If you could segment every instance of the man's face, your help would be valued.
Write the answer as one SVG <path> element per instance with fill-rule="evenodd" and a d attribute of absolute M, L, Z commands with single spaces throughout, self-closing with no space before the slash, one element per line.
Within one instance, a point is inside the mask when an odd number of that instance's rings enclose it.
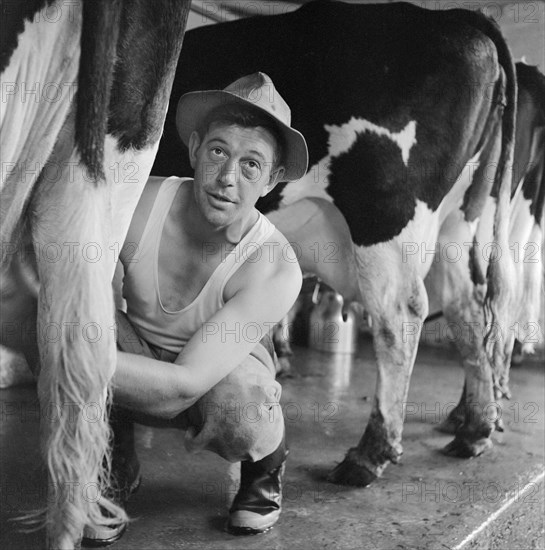
<path fill-rule="evenodd" d="M 226 227 L 240 221 L 244 222 L 260 196 L 264 195 L 274 187 L 274 178 L 271 180 L 276 142 L 270 132 L 261 127 L 251 128 L 216 123 L 211 125 L 202 141 L 196 132 L 192 134 L 189 146 L 191 164 L 195 171 L 194 178 L 194 192 L 197 205 L 206 220 L 215 227 Z"/>

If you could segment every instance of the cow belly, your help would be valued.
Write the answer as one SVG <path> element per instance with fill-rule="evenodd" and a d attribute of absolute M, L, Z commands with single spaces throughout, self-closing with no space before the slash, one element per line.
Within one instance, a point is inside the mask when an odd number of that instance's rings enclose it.
<path fill-rule="evenodd" d="M 291 243 L 297 259 L 303 272 L 314 274 L 342 295 L 347 302 L 356 301 L 362 301 L 357 283 L 357 272 L 354 253 L 354 249 L 347 224 L 339 210 L 327 200 L 316 198 L 306 198 L 266 215 Z"/>

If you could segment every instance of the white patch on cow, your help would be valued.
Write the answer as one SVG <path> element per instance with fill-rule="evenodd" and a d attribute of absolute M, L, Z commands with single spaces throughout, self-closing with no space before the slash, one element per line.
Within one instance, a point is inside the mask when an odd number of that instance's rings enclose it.
<path fill-rule="evenodd" d="M 387 137 L 399 146 L 404 164 L 408 164 L 410 150 L 416 143 L 416 121 L 410 121 L 402 131 L 396 133 L 363 119 L 359 119 L 352 117 L 349 122 L 340 126 L 334 125 L 324 125 L 325 130 L 329 133 L 328 144 L 328 155 L 319 162 L 311 167 L 305 176 L 298 180 L 287 185 L 282 192 L 282 207 L 290 204 L 302 198 L 321 198 L 332 202 L 332 198 L 326 191 L 329 181 L 330 172 L 329 167 L 332 159 L 348 152 L 356 141 L 358 134 L 368 132 Z"/>
<path fill-rule="evenodd" d="M 116 262 L 121 248 L 124 242 L 130 223 L 133 214 L 147 180 L 157 152 L 158 142 L 151 148 L 138 151 L 130 149 L 121 154 L 117 145 L 117 140 L 107 134 L 105 142 L 105 157 L 104 162 L 105 174 L 108 186 L 111 191 L 111 213 L 113 217 L 110 221 L 112 230 L 109 248 L 112 252 L 112 259 Z M 112 264 L 112 277 L 114 266 Z"/>
<path fill-rule="evenodd" d="M 416 122 L 411 120 L 401 132 L 394 133 L 387 129 L 364 119 L 352 117 L 349 122 L 340 126 L 332 125 L 325 125 L 325 129 L 329 132 L 329 153 L 332 158 L 348 151 L 356 141 L 357 135 L 367 132 L 373 133 L 379 136 L 388 138 L 400 147 L 403 160 L 406 166 L 408 163 L 410 150 L 416 142 Z"/>
<path fill-rule="evenodd" d="M 524 177 L 520 183 L 515 194 L 511 202 L 511 212 L 509 228 L 509 239 L 511 243 L 527 243 L 535 221 L 533 216 L 530 211 L 531 205 L 531 201 L 525 198 L 522 191 L 524 181 Z"/>
<path fill-rule="evenodd" d="M 468 225 L 473 236 L 474 235 L 475 235 L 480 222 L 480 218 L 478 216 L 475 220 L 466 222 Z"/>

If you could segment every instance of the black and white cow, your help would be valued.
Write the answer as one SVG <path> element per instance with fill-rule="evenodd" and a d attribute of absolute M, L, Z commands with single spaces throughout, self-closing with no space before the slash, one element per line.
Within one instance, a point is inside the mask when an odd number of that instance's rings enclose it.
<path fill-rule="evenodd" d="M 508 248 L 509 194 L 515 120 L 516 82 L 511 55 L 496 25 L 481 14 L 463 10 L 429 11 L 408 4 L 362 5 L 316 1 L 290 14 L 247 19 L 193 30 L 187 34 L 177 71 L 171 104 L 153 173 L 165 175 L 190 173 L 175 130 L 175 106 L 178 97 L 188 90 L 221 89 L 240 76 L 260 70 L 269 75 L 292 109 L 293 125 L 306 135 L 310 152 L 310 170 L 300 181 L 281 186 L 257 204 L 290 240 L 298 241 L 298 231 L 304 231 L 301 264 L 349 299 L 360 299 L 371 316 L 378 373 L 373 411 L 361 440 L 331 474 L 332 481 L 364 486 L 380 475 L 389 462 L 397 463 L 402 453 L 403 411 L 423 320 L 427 317 L 428 302 L 424 281 L 438 247 L 450 242 L 455 227 L 461 256 L 457 262 L 445 263 L 445 285 L 456 282 L 442 304 L 444 313 L 464 330 L 457 344 L 462 353 L 470 413 L 446 451 L 457 456 L 475 456 L 489 447 L 493 423 L 482 413 L 493 400 L 493 373 L 501 371 L 510 354 L 512 342 L 484 336 L 492 332 L 485 325 L 504 327 L 508 320 L 509 279 L 513 269 L 508 257 L 497 250 Z M 307 245 L 318 235 L 338 244 L 344 260 L 337 263 L 316 262 Z M 496 252 L 486 280 L 473 246 L 475 236 L 494 234 L 490 249 Z M 490 217 L 480 218 L 485 203 L 492 192 L 495 207 Z"/>
<path fill-rule="evenodd" d="M 107 477 L 109 428 L 106 408 L 108 383 L 115 366 L 114 310 L 111 283 L 117 257 L 135 207 L 150 170 L 158 145 L 190 4 L 176 0 L 95 0 L 66 2 L 62 0 L 19 0 L 2 3 L 2 31 L 0 39 L 0 68 L 2 77 L 1 136 L 2 343 L 23 351 L 35 368 L 40 358 L 38 390 L 42 411 L 54 406 L 59 412 L 54 421 L 42 423 L 45 459 L 48 467 L 50 493 L 46 518 L 48 546 L 63 549 L 76 547 L 86 523 L 105 524 L 125 519 L 124 511 L 102 498 L 89 497 L 89 486 L 97 488 Z M 35 257 L 40 286 L 38 301 L 20 285 L 18 264 L 24 261 L 24 226 Z"/>

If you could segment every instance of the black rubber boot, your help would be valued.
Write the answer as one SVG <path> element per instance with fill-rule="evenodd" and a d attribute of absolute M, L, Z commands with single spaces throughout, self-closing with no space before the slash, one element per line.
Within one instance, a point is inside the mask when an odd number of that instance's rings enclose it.
<path fill-rule="evenodd" d="M 124 508 L 131 494 L 137 491 L 141 482 L 140 465 L 135 449 L 134 424 L 127 413 L 121 409 L 113 408 L 110 417 L 110 423 L 113 434 L 112 463 L 110 488 L 104 496 Z M 94 548 L 107 546 L 119 540 L 123 535 L 127 526 L 126 522 L 118 525 L 96 527 L 90 526 L 85 526 L 81 546 Z"/>
<path fill-rule="evenodd" d="M 262 533 L 270 529 L 278 521 L 281 511 L 282 489 L 282 476 L 284 472 L 286 459 L 288 452 L 284 438 L 276 451 L 259 461 L 255 462 L 244 461 L 241 465 L 241 477 L 239 490 L 230 509 L 227 528 L 230 533 L 237 535 L 252 535 Z"/>

